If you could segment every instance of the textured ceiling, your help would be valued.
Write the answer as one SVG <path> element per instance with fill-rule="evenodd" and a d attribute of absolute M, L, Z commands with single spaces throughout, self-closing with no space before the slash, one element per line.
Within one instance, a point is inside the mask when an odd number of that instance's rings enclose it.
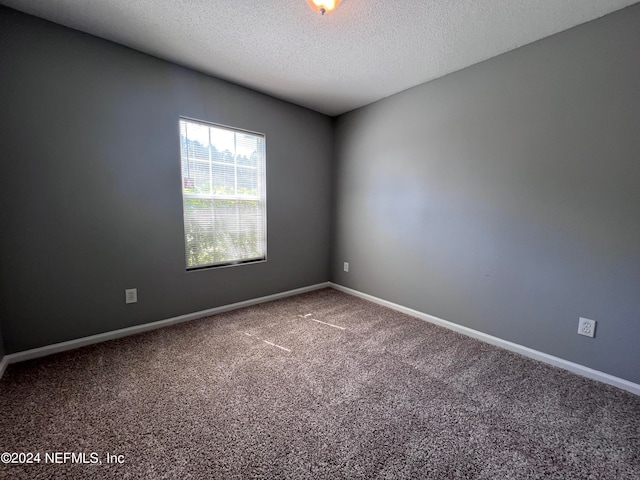
<path fill-rule="evenodd" d="M 337 115 L 617 10 L 640 0 L 344 0 L 335 12 L 322 16 L 311 10 L 304 0 L 1 0 L 1 4 L 128 46 L 135 49 L 269 94 L 329 115 Z"/>

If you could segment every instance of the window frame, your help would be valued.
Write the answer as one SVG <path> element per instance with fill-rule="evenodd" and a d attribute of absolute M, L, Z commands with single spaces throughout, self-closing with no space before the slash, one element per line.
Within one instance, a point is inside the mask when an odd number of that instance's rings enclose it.
<path fill-rule="evenodd" d="M 266 134 L 250 130 L 207 121 L 185 116 L 179 116 L 178 127 L 178 134 L 180 169 L 180 188 L 182 203 L 184 255 L 185 266 L 187 272 L 254 264 L 267 262 L 268 231 L 267 212 L 267 169 Z M 262 138 L 261 165 L 255 167 L 262 171 L 258 178 L 258 191 L 263 193 L 255 199 L 262 205 L 263 255 L 259 257 L 228 260 L 207 264 L 189 266 L 187 236 L 187 217 L 185 200 L 189 198 L 197 198 L 213 200 L 217 199 L 228 200 L 231 195 L 197 194 L 187 197 L 185 192 L 182 138 L 181 124 L 183 121 L 197 124 L 207 127 L 226 130 L 235 134 L 246 134 Z M 234 160 L 234 170 L 237 174 L 239 165 Z M 209 159 L 209 164 L 217 163 Z M 237 191 L 235 197 L 237 198 Z"/>

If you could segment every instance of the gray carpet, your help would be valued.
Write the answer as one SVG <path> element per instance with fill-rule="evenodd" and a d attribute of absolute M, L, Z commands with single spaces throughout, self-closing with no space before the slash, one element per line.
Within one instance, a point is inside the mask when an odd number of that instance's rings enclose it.
<path fill-rule="evenodd" d="M 38 478 L 297 479 L 419 478 L 436 479 L 640 479 L 640 397 L 520 356 L 331 289 L 327 289 L 11 366 L 0 383 L 0 452 L 41 452 L 41 464 L 0 466 L 0 478 Z M 101 464 L 77 464 L 51 452 L 83 452 L 90 463 L 97 456 Z M 107 464 L 105 454 L 124 455 L 124 464 Z M 45 463 L 47 453 L 61 463 Z"/>

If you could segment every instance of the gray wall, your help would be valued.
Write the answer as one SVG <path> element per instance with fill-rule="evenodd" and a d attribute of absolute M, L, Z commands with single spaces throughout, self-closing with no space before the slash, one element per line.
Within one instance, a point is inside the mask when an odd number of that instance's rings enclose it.
<path fill-rule="evenodd" d="M 338 118 L 337 143 L 335 221 L 332 279 L 337 283 L 635 382 L 640 382 L 640 90 L 640 6 L 635 6 L 407 91 Z M 596 339 L 576 335 L 579 316 L 598 320 Z M 342 272 L 342 261 L 350 261 L 350 273 Z"/>
<path fill-rule="evenodd" d="M 0 308 L 6 352 L 11 353 L 80 337 L 162 319 L 327 281 L 329 274 L 332 121 L 328 117 L 159 60 L 100 39 L 0 7 L 0 103 L 2 107 L 0 137 L 3 170 L 0 180 L 1 261 Z M 268 259 L 267 263 L 189 272 L 185 270 L 178 128 L 181 115 L 265 133 L 267 139 Z M 124 304 L 124 289 L 138 287 L 138 304 Z"/>

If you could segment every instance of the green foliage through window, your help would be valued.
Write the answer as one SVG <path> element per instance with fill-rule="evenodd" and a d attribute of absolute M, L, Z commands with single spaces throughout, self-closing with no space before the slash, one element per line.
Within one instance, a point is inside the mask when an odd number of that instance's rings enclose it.
<path fill-rule="evenodd" d="M 265 141 L 262 135 L 180 118 L 181 164 L 187 269 L 266 259 Z"/>

